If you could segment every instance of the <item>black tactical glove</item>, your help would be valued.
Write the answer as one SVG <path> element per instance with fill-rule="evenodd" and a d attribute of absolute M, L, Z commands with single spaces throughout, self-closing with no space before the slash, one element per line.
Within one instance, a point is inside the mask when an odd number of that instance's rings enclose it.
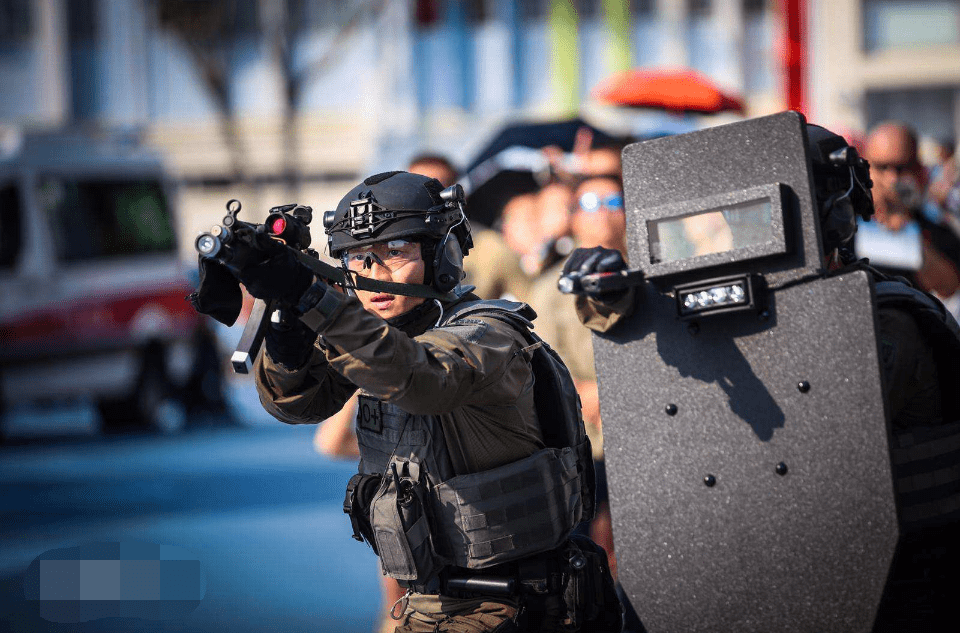
<path fill-rule="evenodd" d="M 242 309 L 242 293 L 236 278 L 227 268 L 218 262 L 204 257 L 199 257 L 199 272 L 200 282 L 196 290 L 186 297 L 196 311 L 207 315 L 228 326 L 232 326 L 236 321 Z"/>
<path fill-rule="evenodd" d="M 259 262 L 244 266 L 236 276 L 253 297 L 265 300 L 276 300 L 286 306 L 296 306 L 303 292 L 313 283 L 313 273 L 299 262 L 293 252 L 283 244 L 267 236 L 257 236 L 257 245 L 263 257 Z"/>
<path fill-rule="evenodd" d="M 265 347 L 270 358 L 288 370 L 300 369 L 310 358 L 318 335 L 303 323 L 295 315 L 288 311 L 283 310 L 280 323 L 270 323 L 265 336 Z"/>
<path fill-rule="evenodd" d="M 267 352 L 271 358 L 289 370 L 299 369 L 309 360 L 318 335 L 312 328 L 299 318 L 314 308 L 328 292 L 329 286 L 321 280 L 317 280 L 302 294 L 299 303 L 296 307 L 282 310 L 279 324 L 271 322 L 265 338 Z"/>
<path fill-rule="evenodd" d="M 562 276 L 578 278 L 590 274 L 617 272 L 627 269 L 627 264 L 620 252 L 614 249 L 609 249 L 599 246 L 591 248 L 577 248 L 570 255 L 563 267 Z M 589 296 L 603 303 L 614 303 L 620 299 L 628 292 L 624 289 L 612 291 L 594 293 L 586 292 Z"/>

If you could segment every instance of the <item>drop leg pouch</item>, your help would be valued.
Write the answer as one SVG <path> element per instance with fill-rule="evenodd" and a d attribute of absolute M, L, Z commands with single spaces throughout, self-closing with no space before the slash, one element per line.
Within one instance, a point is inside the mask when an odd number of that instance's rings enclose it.
<path fill-rule="evenodd" d="M 387 576 L 413 584 L 425 584 L 429 579 L 438 574 L 444 562 L 437 556 L 432 539 L 428 511 L 430 504 L 429 489 L 416 464 L 404 461 L 392 461 L 371 506 L 371 521 L 383 572 Z"/>

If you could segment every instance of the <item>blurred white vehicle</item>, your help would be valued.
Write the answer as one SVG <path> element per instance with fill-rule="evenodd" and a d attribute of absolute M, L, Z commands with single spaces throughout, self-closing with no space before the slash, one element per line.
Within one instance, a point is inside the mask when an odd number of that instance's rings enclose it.
<path fill-rule="evenodd" d="M 170 431 L 183 425 L 183 407 L 176 411 L 174 394 L 184 385 L 193 364 L 193 341 L 200 321 L 184 298 L 191 290 L 184 265 L 180 260 L 169 186 L 161 162 L 133 146 L 58 135 L 26 137 L 15 153 L 0 159 L 0 406 L 39 400 L 82 397 L 97 402 L 106 431 L 139 425 Z"/>

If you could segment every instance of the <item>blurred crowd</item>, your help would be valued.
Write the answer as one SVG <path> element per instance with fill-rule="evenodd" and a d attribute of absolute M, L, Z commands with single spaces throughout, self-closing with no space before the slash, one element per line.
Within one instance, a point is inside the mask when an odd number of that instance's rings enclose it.
<path fill-rule="evenodd" d="M 869 258 L 880 268 L 906 277 L 918 287 L 938 297 L 956 317 L 960 314 L 960 175 L 953 140 L 928 141 L 929 151 L 922 157 L 920 140 L 915 130 L 906 122 L 889 121 L 879 124 L 869 131 L 864 144 L 863 153 L 870 163 L 874 202 L 876 213 L 873 219 L 876 226 L 862 231 L 862 239 L 858 244 L 857 255 Z M 880 241 L 871 240 L 878 233 Z"/>

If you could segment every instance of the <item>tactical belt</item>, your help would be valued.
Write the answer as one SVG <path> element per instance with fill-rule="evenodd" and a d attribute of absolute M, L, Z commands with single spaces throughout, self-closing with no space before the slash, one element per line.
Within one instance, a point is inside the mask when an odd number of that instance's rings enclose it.
<path fill-rule="evenodd" d="M 415 593 L 461 597 L 466 598 L 481 595 L 493 595 L 507 597 L 515 597 L 521 595 L 544 595 L 560 593 L 563 589 L 563 567 L 562 554 L 558 549 L 483 569 L 471 569 L 449 566 L 425 585 L 408 585 Z"/>

